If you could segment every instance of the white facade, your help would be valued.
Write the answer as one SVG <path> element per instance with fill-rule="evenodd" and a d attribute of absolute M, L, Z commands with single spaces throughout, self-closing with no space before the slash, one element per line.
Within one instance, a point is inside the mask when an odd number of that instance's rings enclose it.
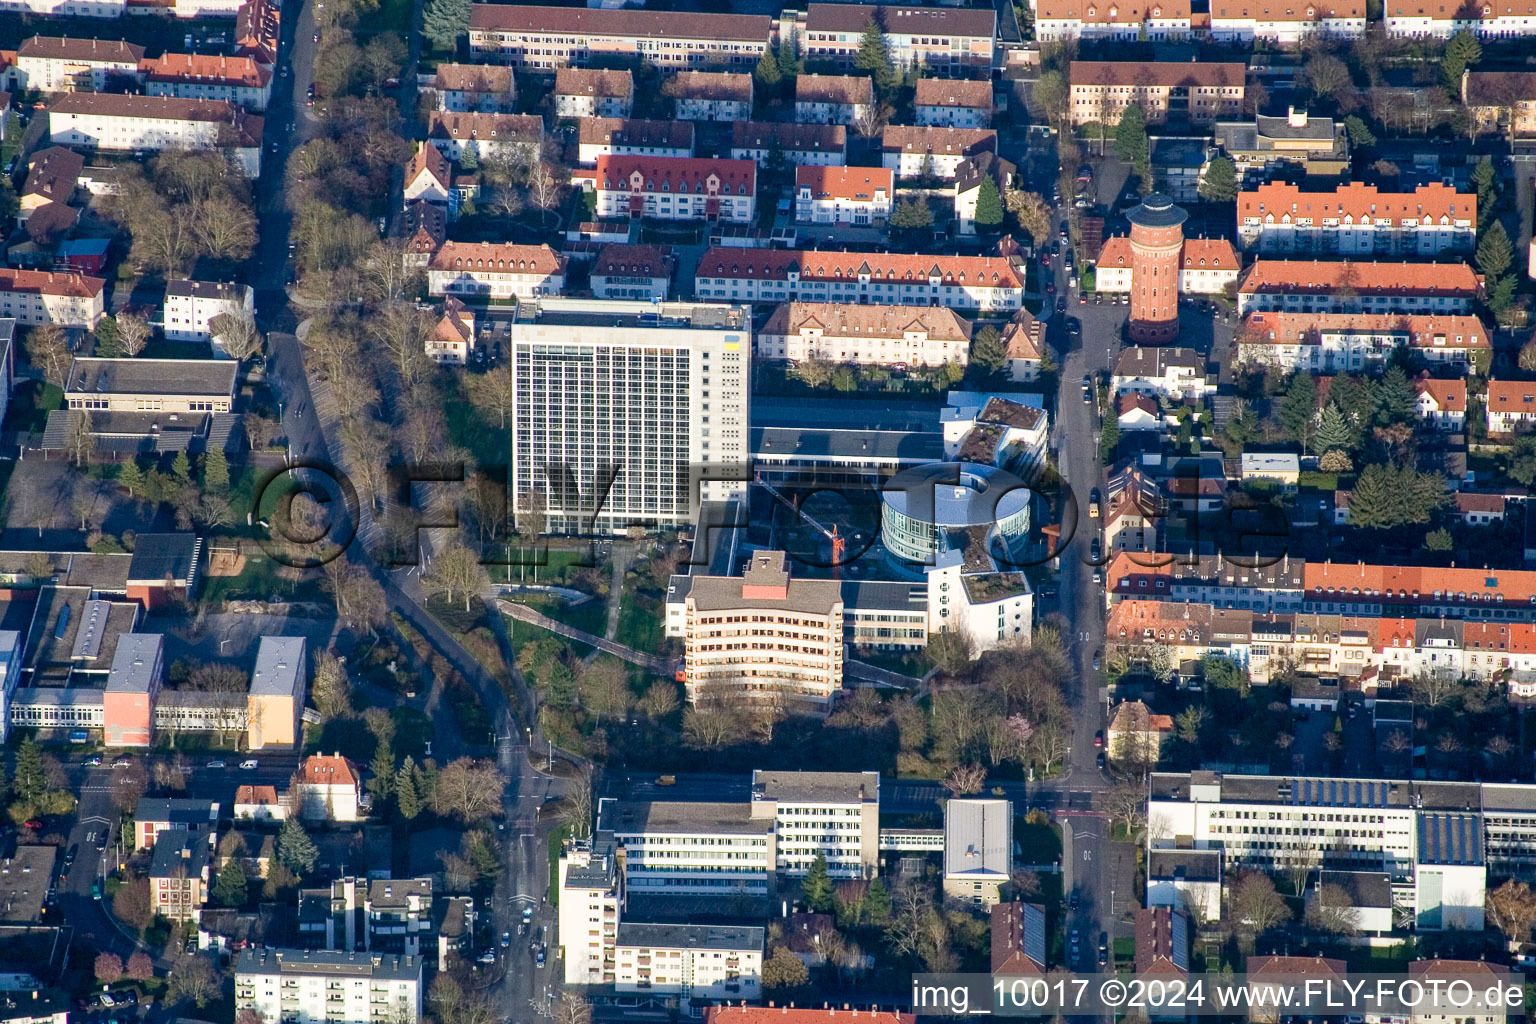
<path fill-rule="evenodd" d="M 1023 302 L 1022 277 L 1008 260 L 997 257 L 963 257 L 805 251 L 741 250 L 718 248 L 707 251 L 698 264 L 696 281 L 697 295 L 716 301 L 768 302 L 809 301 L 895 305 L 936 305 L 993 312 L 1018 310 Z"/>
<path fill-rule="evenodd" d="M 270 98 L 272 69 L 258 64 L 252 58 L 180 54 L 165 54 L 149 66 L 145 76 L 146 95 L 165 96 L 197 100 L 220 100 L 254 111 L 265 111 Z"/>
<path fill-rule="evenodd" d="M 168 341 L 211 342 L 213 337 L 210 322 L 219 315 L 254 312 L 254 291 L 249 285 L 180 280 L 167 283 L 164 310 L 164 332 Z"/>
<path fill-rule="evenodd" d="M 762 329 L 756 349 L 759 357 L 799 362 L 814 358 L 835 362 L 887 366 L 941 366 L 952 361 L 965 366 L 969 361 L 970 325 L 952 311 L 941 307 L 867 306 L 796 302 L 779 307 Z"/>
<path fill-rule="evenodd" d="M 775 820 L 777 868 L 782 875 L 802 877 L 819 856 L 824 856 L 832 878 L 872 878 L 878 863 L 879 803 L 879 774 L 875 772 L 808 772 L 756 770 L 752 778 L 752 817 Z"/>
<path fill-rule="evenodd" d="M 616 157 L 599 157 L 595 172 L 575 172 L 573 182 L 595 190 L 599 219 L 641 216 L 665 220 L 706 220 L 748 224 L 755 219 L 756 165 L 752 161 Z"/>
<path fill-rule="evenodd" d="M 567 845 L 558 861 L 559 904 L 557 929 L 566 984 L 601 984 L 614 979 L 612 958 L 624 895 L 624 878 L 617 866 L 611 845 L 594 850 L 592 840 Z"/>
<path fill-rule="evenodd" d="M 836 167 L 797 167 L 795 186 L 795 219 L 798 224 L 847 224 L 859 226 L 883 225 L 889 218 L 893 206 L 894 183 L 892 173 L 887 169 Z"/>
<path fill-rule="evenodd" d="M 144 47 L 108 40 L 33 37 L 22 42 L 18 49 L 12 78 L 18 88 L 47 92 L 98 91 L 105 87 L 110 77 L 117 76 L 136 80 L 140 77 L 139 64 L 144 54 Z M 80 10 L 76 16 L 94 16 Z"/>
<path fill-rule="evenodd" d="M 104 279 L 73 274 L 0 268 L 0 318 L 14 318 L 19 324 L 32 325 L 50 323 L 90 330 L 94 329 L 104 314 Z"/>
<path fill-rule="evenodd" d="M 169 96 L 134 96 L 99 94 L 72 94 L 55 103 L 48 112 L 49 140 L 55 144 L 122 152 L 158 152 L 169 149 L 224 150 L 247 178 L 260 177 L 262 119 L 226 102 L 187 100 Z"/>
<path fill-rule="evenodd" d="M 236 1008 L 255 1010 L 266 1021 L 300 1024 L 415 1024 L 422 1015 L 423 996 L 422 963 L 418 957 L 384 954 L 250 947 L 240 951 L 234 966 Z"/>
<path fill-rule="evenodd" d="M 529 246 L 507 244 L 446 242 L 428 263 L 428 291 L 433 296 L 453 295 L 470 301 L 489 299 L 525 299 L 562 293 L 565 286 L 565 261 L 547 245 Z"/>
<path fill-rule="evenodd" d="M 621 924 L 614 949 L 616 965 L 615 988 L 616 992 L 682 996 L 701 999 L 730 1000 L 756 999 L 760 995 L 764 929 L 757 927 L 657 924 Z"/>
<path fill-rule="evenodd" d="M 1298 10 L 1297 14 L 1305 12 L 1307 18 L 1255 16 L 1250 12 L 1223 17 L 1212 14 L 1210 26 L 1210 37 L 1215 42 L 1247 44 L 1260 40 L 1283 46 L 1295 46 L 1311 39 L 1347 40 L 1361 38 L 1365 32 L 1366 22 L 1363 3 L 1358 12 L 1338 12 L 1331 16 L 1327 11 L 1320 16 L 1316 8 L 1311 6 Z M 1264 8 L 1264 15 L 1269 15 L 1269 8 Z"/>

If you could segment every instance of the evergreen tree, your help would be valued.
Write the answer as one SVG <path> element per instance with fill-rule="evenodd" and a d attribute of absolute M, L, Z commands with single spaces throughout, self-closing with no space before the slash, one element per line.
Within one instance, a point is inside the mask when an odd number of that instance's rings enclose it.
<path fill-rule="evenodd" d="M 1491 218 L 1497 195 L 1497 175 L 1491 159 L 1484 157 L 1475 165 L 1470 177 L 1477 191 L 1480 213 L 1486 218 Z"/>
<path fill-rule="evenodd" d="M 1407 525 L 1426 523 L 1445 502 L 1444 478 L 1432 473 L 1419 473 L 1410 468 L 1373 464 L 1364 468 L 1357 478 L 1350 498 L 1349 519 L 1351 525 L 1364 529 L 1389 529 Z"/>
<path fill-rule="evenodd" d="M 477 170 L 479 166 L 479 158 L 477 144 L 473 143 L 461 147 L 458 163 L 461 170 L 468 172 Z"/>
<path fill-rule="evenodd" d="M 1316 410 L 1317 393 L 1315 381 L 1311 374 L 1301 370 L 1293 376 L 1279 403 L 1278 418 L 1288 437 L 1306 446 L 1309 440 Z"/>
<path fill-rule="evenodd" d="M 1229 157 L 1219 156 L 1212 159 L 1206 169 L 1205 177 L 1199 183 L 1198 191 L 1201 198 L 1213 202 L 1233 202 L 1239 193 L 1239 186 L 1233 161 Z"/>
<path fill-rule="evenodd" d="M 891 916 L 893 904 L 889 891 L 878 877 L 871 880 L 865 895 L 864 904 L 864 914 L 867 920 L 876 925 L 884 924 Z"/>
<path fill-rule="evenodd" d="M 278 835 L 276 853 L 282 864 L 299 876 L 307 875 L 312 871 L 319 858 L 319 851 L 299 820 L 295 817 L 289 817 L 283 822 Z"/>
<path fill-rule="evenodd" d="M 1144 112 L 1138 104 L 1127 104 L 1116 127 L 1114 145 L 1116 155 L 1132 166 L 1134 172 L 1145 178 L 1150 168 L 1149 145 Z"/>
<path fill-rule="evenodd" d="M 418 770 L 412 757 L 407 756 L 401 764 L 396 774 L 395 787 L 396 807 L 402 818 L 410 822 L 420 813 L 422 806 L 417 780 Z"/>
<path fill-rule="evenodd" d="M 226 455 L 221 449 L 216 449 L 207 453 L 204 459 L 204 485 L 207 490 L 218 495 L 226 495 L 229 490 L 230 482 L 229 467 Z"/>
<path fill-rule="evenodd" d="M 1442 80 L 1448 90 L 1454 95 L 1460 95 L 1462 76 L 1467 67 L 1480 61 L 1482 54 L 1480 43 L 1469 31 L 1463 30 L 1454 35 L 1447 44 L 1441 64 Z"/>
<path fill-rule="evenodd" d="M 1116 416 L 1112 414 L 1104 417 L 1100 438 L 1100 451 L 1101 461 L 1107 466 L 1112 459 L 1118 446 L 1120 432 Z"/>
<path fill-rule="evenodd" d="M 1352 430 L 1353 447 L 1358 445 L 1360 435 L 1373 419 L 1377 403 L 1377 388 L 1374 382 L 1362 376 L 1344 374 L 1335 377 L 1329 393 L 1332 403 L 1337 407 Z"/>
<path fill-rule="evenodd" d="M 888 48 L 881 28 L 875 19 L 871 18 L 864 30 L 853 63 L 856 68 L 869 72 L 877 89 L 883 91 L 889 89 L 896 79 Z"/>
<path fill-rule="evenodd" d="M 1454 546 L 1454 539 L 1451 533 L 1442 527 L 1427 534 L 1424 541 L 1424 545 L 1427 550 L 1439 552 L 1450 552 Z"/>
<path fill-rule="evenodd" d="M 788 79 L 797 76 L 803 69 L 800 61 L 792 46 L 783 45 L 778 48 L 776 57 L 782 79 Z"/>
<path fill-rule="evenodd" d="M 112 316 L 106 316 L 100 321 L 95 331 L 97 341 L 96 348 L 96 355 L 105 358 L 116 358 L 124 356 L 121 341 L 118 335 L 116 321 Z M 9 184 L 9 178 L 0 174 L 0 183 Z"/>
<path fill-rule="evenodd" d="M 181 451 L 176 454 L 172 464 L 172 474 L 183 487 L 190 483 L 191 475 L 190 461 L 185 451 Z"/>
<path fill-rule="evenodd" d="M 468 31 L 473 0 L 427 0 L 423 13 L 422 31 L 432 42 L 434 47 L 439 50 L 454 51 L 457 46 L 457 38 Z"/>
<path fill-rule="evenodd" d="M 1344 125 L 1351 145 L 1357 147 L 1365 147 L 1374 146 L 1377 140 L 1366 123 L 1359 116 L 1351 115 L 1344 119 Z"/>
<path fill-rule="evenodd" d="M 121 465 L 117 478 L 117 483 L 128 491 L 130 497 L 135 497 L 138 490 L 144 485 L 144 475 L 137 463 L 136 459 L 131 458 Z"/>
<path fill-rule="evenodd" d="M 1411 382 L 1401 366 L 1391 365 L 1383 376 L 1377 389 L 1378 419 L 1382 424 L 1415 422 L 1417 413 L 1417 394 Z"/>
<path fill-rule="evenodd" d="M 0 175 L 0 223 L 12 223 L 19 210 L 19 198 L 9 175 Z M 11 121 L 8 126 L 13 130 L 19 130 L 19 126 Z M 0 118 L 8 116 L 0 114 Z"/>
<path fill-rule="evenodd" d="M 834 904 L 834 891 L 825 855 L 818 852 L 802 883 L 802 893 L 808 907 L 812 912 L 821 913 L 830 912 Z"/>
<path fill-rule="evenodd" d="M 891 215 L 890 226 L 902 230 L 918 230 L 931 227 L 933 222 L 933 214 L 926 202 L 916 196 L 899 200 Z"/>
<path fill-rule="evenodd" d="M 1505 311 L 1514 301 L 1517 282 L 1514 275 L 1507 275 L 1498 279 L 1494 285 L 1488 299 L 1489 306 L 1496 314 Z"/>
<path fill-rule="evenodd" d="M 396 772 L 394 754 L 389 743 L 379 741 L 370 765 L 371 778 L 367 782 L 368 789 L 377 801 L 386 800 L 394 791 Z"/>
<path fill-rule="evenodd" d="M 1512 263 L 1513 251 L 1508 235 L 1500 222 L 1495 220 L 1484 233 L 1476 248 L 1476 257 L 1479 269 L 1483 272 L 1487 280 L 1492 282 L 1503 276 Z"/>
<path fill-rule="evenodd" d="M 982 178 L 978 189 L 974 220 L 977 226 L 983 228 L 994 228 L 1003 223 L 1004 212 L 1001 194 L 994 179 L 988 174 Z"/>
<path fill-rule="evenodd" d="M 545 696 L 545 701 L 550 707 L 558 709 L 570 709 L 577 705 L 578 695 L 575 677 L 571 669 L 563 663 L 558 662 L 551 667 L 548 675 Z"/>
<path fill-rule="evenodd" d="M 1353 447 L 1354 435 L 1338 406 L 1330 402 L 1319 415 L 1316 430 L 1316 446 L 1319 451 L 1343 450 L 1348 451 Z"/>
<path fill-rule="evenodd" d="M 758 62 L 754 71 L 755 78 L 758 86 L 765 89 L 772 90 L 783 80 L 783 73 L 777 60 L 772 53 L 765 49 Z"/>
<path fill-rule="evenodd" d="M 995 327 L 987 325 L 979 329 L 973 337 L 969 360 L 971 365 L 976 367 L 988 374 L 995 374 L 1002 370 L 1007 361 L 1006 349 L 1001 340 L 1001 336 Z"/>
<path fill-rule="evenodd" d="M 212 895 L 214 900 L 219 906 L 232 908 L 244 906 L 248 896 L 248 879 L 238 859 L 231 857 L 218 872 Z"/>
<path fill-rule="evenodd" d="M 16 757 L 13 788 L 17 798 L 28 803 L 35 803 L 49 791 L 49 786 L 44 766 L 42 753 L 33 737 L 27 736 L 20 744 Z"/>

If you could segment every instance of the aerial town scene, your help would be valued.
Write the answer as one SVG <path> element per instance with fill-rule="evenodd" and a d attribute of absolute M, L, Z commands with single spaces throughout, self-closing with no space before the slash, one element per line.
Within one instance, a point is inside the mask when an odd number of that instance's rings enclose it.
<path fill-rule="evenodd" d="M 1536 0 L 0 0 L 0 1024 L 904 1024 L 992 1015 L 1101 1024 L 1515 1024 L 1536 991 L 1536 652 Z"/>

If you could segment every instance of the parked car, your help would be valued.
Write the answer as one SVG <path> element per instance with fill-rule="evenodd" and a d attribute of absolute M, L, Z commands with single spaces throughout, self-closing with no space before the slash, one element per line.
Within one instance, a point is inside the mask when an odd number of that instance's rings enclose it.
<path fill-rule="evenodd" d="M 509 948 L 511 944 L 511 931 L 503 931 L 500 940 L 500 946 L 503 948 Z"/>
<path fill-rule="evenodd" d="M 82 762 L 84 766 L 91 767 L 101 766 L 102 762 L 102 757 L 99 755 L 93 755 L 88 757 Z"/>
<path fill-rule="evenodd" d="M 222 760 L 216 759 L 208 762 L 206 766 L 209 769 L 222 769 L 226 767 L 226 762 Z"/>
<path fill-rule="evenodd" d="M 249 759 L 242 762 L 239 767 L 243 770 L 256 770 L 259 766 L 259 762 L 254 759 Z"/>
<path fill-rule="evenodd" d="M 131 766 L 132 763 L 130 759 L 126 757 L 120 757 L 112 763 L 112 768 L 125 768 Z"/>
<path fill-rule="evenodd" d="M 1094 739 L 1094 746 L 1097 748 L 1102 748 L 1104 744 L 1104 734 L 1102 729 L 1096 732 Z"/>
<path fill-rule="evenodd" d="M 1096 765 L 1100 770 L 1106 767 L 1106 758 L 1104 753 L 1100 752 L 1096 758 Z"/>
<path fill-rule="evenodd" d="M 40 819 L 28 819 L 24 824 L 25 828 L 33 830 L 40 830 L 45 827 L 45 823 Z"/>
<path fill-rule="evenodd" d="M 535 960 L 536 968 L 543 968 L 546 964 L 546 954 L 544 946 L 540 946 L 536 953 Z"/>

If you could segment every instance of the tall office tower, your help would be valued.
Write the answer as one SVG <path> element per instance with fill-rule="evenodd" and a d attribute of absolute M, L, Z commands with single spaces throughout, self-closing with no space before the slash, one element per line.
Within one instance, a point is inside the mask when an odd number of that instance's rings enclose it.
<path fill-rule="evenodd" d="M 699 502 L 744 496 L 746 485 L 752 320 L 746 307 L 716 304 L 541 298 L 519 304 L 510 339 L 513 379 L 513 497 L 521 510 L 531 502 L 546 515 L 549 532 L 615 534 L 635 525 L 656 528 L 692 523 Z"/>

